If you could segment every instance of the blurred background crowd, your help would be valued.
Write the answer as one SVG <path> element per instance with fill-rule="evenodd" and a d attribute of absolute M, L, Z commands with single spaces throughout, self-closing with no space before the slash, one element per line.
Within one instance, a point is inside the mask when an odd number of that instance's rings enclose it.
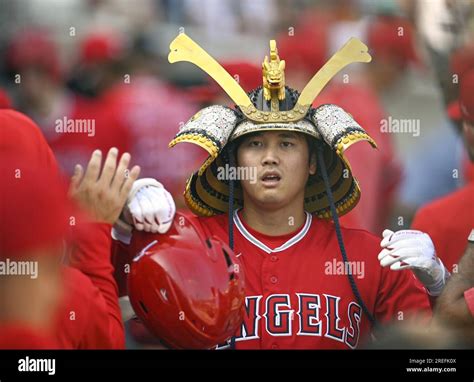
<path fill-rule="evenodd" d="M 167 148 L 168 143 L 186 121 L 203 106 L 218 103 L 229 105 L 231 101 L 221 89 L 199 69 L 188 63 L 168 64 L 169 42 L 180 32 L 186 32 L 226 68 L 247 92 L 261 84 L 261 63 L 269 48 L 268 39 L 276 39 L 280 57 L 286 61 L 286 84 L 300 91 L 321 66 L 353 35 L 367 44 L 374 60 L 369 64 L 351 65 L 332 80 L 314 104 L 336 103 L 352 114 L 378 143 L 379 151 L 356 146 L 347 154 L 363 190 L 361 204 L 344 220 L 379 234 L 384 227 L 406 228 L 418 207 L 463 185 L 472 177 L 472 169 L 460 135 L 460 115 L 451 104 L 457 100 L 457 78 L 474 64 L 472 1 L 402 0 L 199 0 L 0 0 L 0 105 L 24 112 L 38 124 L 66 174 L 71 174 L 76 163 L 85 165 L 93 149 L 108 150 L 111 146 L 130 153 L 142 170 L 141 176 L 158 178 L 181 205 L 185 180 L 205 158 L 203 150 L 192 147 Z M 89 122 L 89 133 L 66 132 L 61 128 L 68 120 Z M 407 131 L 397 130 L 397 126 L 405 126 Z"/>

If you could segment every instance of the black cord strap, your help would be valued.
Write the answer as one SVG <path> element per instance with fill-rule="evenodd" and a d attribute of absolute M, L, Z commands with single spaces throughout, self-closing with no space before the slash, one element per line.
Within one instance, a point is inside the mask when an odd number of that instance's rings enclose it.
<path fill-rule="evenodd" d="M 343 241 L 339 220 L 330 186 L 326 167 L 324 161 L 322 144 L 318 144 L 317 147 L 318 168 L 321 170 L 321 174 L 323 178 L 330 207 L 332 217 L 334 222 L 336 234 L 340 250 L 344 263 L 348 265 L 348 260 Z M 348 272 L 349 281 L 352 291 L 363 311 L 367 316 L 372 325 L 375 326 L 376 320 L 368 309 L 363 300 L 358 289 L 352 274 Z"/>

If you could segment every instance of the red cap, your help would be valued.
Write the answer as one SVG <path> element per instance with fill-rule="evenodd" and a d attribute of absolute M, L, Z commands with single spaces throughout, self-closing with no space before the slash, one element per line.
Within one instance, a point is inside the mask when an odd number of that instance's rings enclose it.
<path fill-rule="evenodd" d="M 308 80 L 324 65 L 328 57 L 329 49 L 329 33 L 332 20 L 331 12 L 320 9 L 316 10 L 308 9 L 306 13 L 299 18 L 298 23 L 291 31 L 283 33 L 276 39 L 279 57 L 286 62 L 285 72 L 289 73 L 302 71 L 309 76 Z M 295 86 L 290 83 L 287 83 L 290 87 Z"/>
<path fill-rule="evenodd" d="M 82 41 L 80 57 L 80 61 L 85 64 L 104 62 L 115 59 L 121 55 L 123 50 L 123 43 L 118 37 L 110 34 L 100 33 L 92 34 Z"/>
<path fill-rule="evenodd" d="M 370 23 L 368 30 L 367 44 L 372 55 L 375 59 L 386 59 L 387 61 L 398 62 L 401 67 L 405 67 L 410 63 L 418 63 L 419 59 L 415 50 L 413 29 L 411 24 L 403 18 L 391 16 L 379 16 Z"/>
<path fill-rule="evenodd" d="M 234 79 L 238 78 L 238 82 L 245 92 L 249 92 L 257 87 L 262 85 L 262 71 L 260 67 L 252 63 L 245 61 L 227 61 L 220 64 Z M 194 86 L 187 92 L 187 94 L 193 102 L 211 102 L 221 94 L 226 94 L 217 83 L 211 78 L 209 78 L 209 83 L 204 85 Z"/>
<path fill-rule="evenodd" d="M 7 52 L 6 60 L 10 68 L 16 71 L 20 71 L 27 67 L 35 66 L 40 67 L 47 71 L 53 79 L 58 80 L 61 76 L 60 64 L 58 55 L 57 48 L 46 30 L 38 29 L 30 29 L 20 33 L 13 37 Z"/>
<path fill-rule="evenodd" d="M 20 256 L 33 249 L 40 248 L 45 248 L 50 245 L 59 243 L 66 233 L 69 226 L 68 221 L 72 208 L 67 199 L 66 183 L 60 177 L 55 160 L 50 150 L 36 125 L 22 114 L 11 110 L 0 110 L 1 139 L 0 144 L 0 165 L 2 181 L 0 200 L 0 257 Z"/>
<path fill-rule="evenodd" d="M 312 25 L 304 24 L 294 29 L 298 33 L 294 36 L 286 34 L 280 36 L 277 40 L 278 53 L 281 60 L 285 60 L 286 66 L 285 71 L 289 72 L 302 70 L 307 73 L 313 75 L 325 64 L 328 53 L 328 33 L 326 24 L 323 21 L 319 23 L 313 19 Z M 299 37 L 304 36 L 304 38 Z"/>
<path fill-rule="evenodd" d="M 452 54 L 450 62 L 450 70 L 453 75 L 457 75 L 460 83 L 462 84 L 464 75 L 465 73 L 474 68 L 474 45 L 461 47 Z M 459 101 L 460 94 L 458 94 L 458 99 L 456 99 L 449 104 L 447 108 L 447 113 L 450 118 L 455 121 L 460 121 L 463 117 L 460 107 L 460 99 Z"/>
<path fill-rule="evenodd" d="M 474 68 L 465 73 L 462 77 L 460 82 L 460 86 L 459 103 L 462 119 L 471 123 L 474 123 L 474 95 L 473 97 L 474 89 Z"/>

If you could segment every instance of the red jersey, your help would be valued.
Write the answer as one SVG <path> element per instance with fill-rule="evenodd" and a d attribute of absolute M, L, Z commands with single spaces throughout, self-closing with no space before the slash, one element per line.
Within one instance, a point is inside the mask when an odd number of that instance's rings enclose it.
<path fill-rule="evenodd" d="M 277 237 L 264 235 L 253 230 L 244 223 L 238 214 L 234 214 L 234 250 L 244 269 L 246 280 L 246 314 L 240 330 L 236 335 L 236 349 L 266 349 L 271 348 L 290 349 L 344 349 L 355 348 L 368 338 L 371 330 L 370 323 L 352 292 L 347 273 L 352 273 L 364 302 L 372 314 L 380 322 L 406 318 L 416 311 L 430 312 L 430 305 L 426 291 L 417 281 L 411 272 L 396 272 L 380 267 L 377 258 L 380 248 L 378 238 L 363 230 L 341 228 L 350 263 L 345 266 L 341 257 L 334 228 L 332 223 L 320 220 L 307 213 L 306 222 L 294 233 Z M 226 215 L 205 218 L 193 216 L 206 232 L 228 242 L 228 227 Z M 137 234 L 137 239 L 132 241 L 128 251 L 132 256 L 149 243 L 150 236 Z"/>
<path fill-rule="evenodd" d="M 37 329 L 23 324 L 15 324 L 2 324 L 0 327 L 0 349 L 50 349 L 55 348 L 59 345 L 53 334 L 49 333 L 44 333 Z"/>
<path fill-rule="evenodd" d="M 443 262 L 446 268 L 452 273 L 454 269 L 454 265 L 458 263 L 466 248 L 467 244 L 467 238 L 472 228 L 474 228 L 474 184 L 472 182 L 455 192 L 432 202 L 420 209 L 417 213 L 412 224 L 412 229 L 420 230 L 429 234 L 434 244 L 437 255 Z"/>
<path fill-rule="evenodd" d="M 64 294 L 62 303 L 58 308 L 58 318 L 55 322 L 53 338 L 49 338 L 43 333 L 37 333 L 38 342 L 32 337 L 31 346 L 40 347 L 77 349 L 82 348 L 124 348 L 124 333 L 117 293 L 117 286 L 113 277 L 113 267 L 110 261 L 110 251 L 111 241 L 110 234 L 111 226 L 107 224 L 90 223 L 74 225 L 73 235 L 74 239 L 69 263 L 73 268 L 64 266 L 63 273 Z M 1 137 L 0 144 L 2 154 L 14 153 L 25 160 L 37 163 L 52 173 L 59 172 L 57 162 L 39 129 L 28 117 L 12 110 L 3 110 L 0 114 Z M 21 334 L 32 328 L 12 328 L 12 333 L 18 332 L 18 347 L 30 347 L 28 340 L 20 342 Z M 82 220 L 80 211 L 75 212 L 76 221 Z M 0 343 L 8 345 L 8 339 Z M 14 333 L 7 338 L 14 338 Z"/>

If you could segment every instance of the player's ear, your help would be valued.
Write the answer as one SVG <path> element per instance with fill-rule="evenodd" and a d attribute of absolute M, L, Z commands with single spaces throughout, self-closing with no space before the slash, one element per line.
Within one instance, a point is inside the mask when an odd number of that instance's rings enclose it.
<path fill-rule="evenodd" d="M 314 140 L 308 136 L 305 136 L 307 144 L 309 157 L 309 174 L 312 175 L 316 174 L 317 161 L 316 152 L 317 149 Z"/>

